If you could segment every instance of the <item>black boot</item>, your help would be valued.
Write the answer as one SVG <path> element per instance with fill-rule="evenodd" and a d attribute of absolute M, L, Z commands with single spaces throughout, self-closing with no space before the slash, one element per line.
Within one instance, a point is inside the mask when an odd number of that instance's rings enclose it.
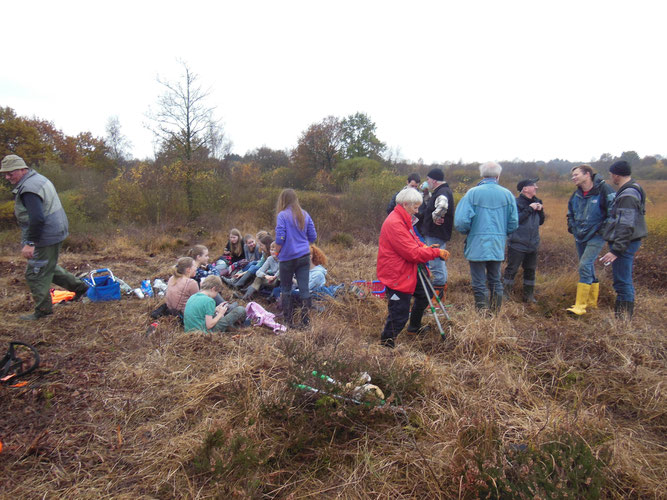
<path fill-rule="evenodd" d="M 235 284 L 233 280 L 231 278 L 227 277 L 221 276 L 221 280 L 227 285 L 233 288 L 235 288 Z"/>
<path fill-rule="evenodd" d="M 511 299 L 511 295 L 513 290 L 514 284 L 514 280 L 504 279 L 504 295 L 509 299 Z M 524 286 L 524 294 L 525 292 L 525 284 Z"/>
<path fill-rule="evenodd" d="M 501 309 L 503 296 L 504 295 L 493 292 L 491 296 L 490 305 L 490 310 L 495 314 L 499 313 L 500 309 Z"/>
<path fill-rule="evenodd" d="M 622 301 L 617 299 L 615 303 L 615 315 L 616 319 L 623 320 L 631 320 L 634 310 L 634 302 L 626 301 Z"/>
<path fill-rule="evenodd" d="M 529 303 L 535 303 L 538 301 L 535 299 L 534 292 L 534 285 L 528 285 L 524 284 L 523 289 L 523 301 Z"/>
<path fill-rule="evenodd" d="M 293 303 L 291 295 L 291 292 L 287 294 L 281 294 L 283 315 L 284 324 L 289 328 L 293 328 Z"/>
<path fill-rule="evenodd" d="M 406 330 L 409 335 L 415 335 L 424 331 L 422 325 L 421 325 L 424 312 L 424 309 L 416 310 L 414 308 L 411 312 L 410 317 L 409 324 Z"/>
<path fill-rule="evenodd" d="M 476 311 L 481 312 L 487 309 L 488 307 L 487 297 L 483 294 L 474 294 L 475 305 Z"/>
<path fill-rule="evenodd" d="M 246 291 L 242 298 L 242 300 L 249 301 L 256 291 L 254 287 L 250 286 L 249 286 Z"/>
<path fill-rule="evenodd" d="M 308 298 L 303 301 L 301 309 L 301 327 L 308 327 L 310 323 L 309 312 L 312 305 L 312 298 Z"/>

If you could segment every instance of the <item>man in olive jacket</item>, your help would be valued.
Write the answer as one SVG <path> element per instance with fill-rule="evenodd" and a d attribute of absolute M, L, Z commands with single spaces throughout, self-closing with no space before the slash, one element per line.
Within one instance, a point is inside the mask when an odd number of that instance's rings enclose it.
<path fill-rule="evenodd" d="M 514 284 L 514 279 L 520 265 L 523 265 L 523 302 L 535 303 L 534 291 L 537 260 L 537 253 L 540 242 L 539 227 L 544 223 L 545 217 L 542 201 L 535 196 L 538 188 L 537 184 L 538 178 L 534 179 L 524 179 L 517 184 L 517 190 L 521 193 L 516 199 L 518 212 L 519 228 L 508 237 L 508 247 L 507 264 L 504 274 L 504 295 L 509 297 Z"/>
<path fill-rule="evenodd" d="M 646 195 L 641 186 L 631 178 L 631 168 L 627 161 L 622 160 L 615 163 L 609 168 L 612 184 L 619 188 L 610 209 L 609 216 L 603 228 L 602 236 L 609 244 L 610 250 L 599 260 L 605 264 L 611 263 L 613 272 L 613 286 L 617 294 L 615 309 L 616 317 L 620 319 L 631 319 L 634 309 L 634 301 L 635 293 L 632 276 L 634 257 L 641 244 L 641 239 L 647 236 L 648 232 L 645 217 L 645 209 Z"/>
<path fill-rule="evenodd" d="M 35 302 L 35 312 L 20 318 L 24 320 L 36 320 L 52 313 L 52 302 L 50 292 L 51 282 L 77 294 L 77 299 L 87 291 L 87 285 L 57 264 L 61 245 L 68 235 L 68 221 L 54 186 L 48 179 L 27 166 L 23 159 L 16 155 L 7 155 L 2 159 L 0 171 L 14 187 L 12 192 L 15 196 L 15 214 L 22 233 L 22 246 L 21 255 L 28 261 L 25 276 Z"/>

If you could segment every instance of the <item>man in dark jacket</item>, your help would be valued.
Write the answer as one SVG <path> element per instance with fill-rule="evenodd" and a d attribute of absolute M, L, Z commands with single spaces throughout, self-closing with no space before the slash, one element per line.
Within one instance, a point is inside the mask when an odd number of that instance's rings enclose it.
<path fill-rule="evenodd" d="M 421 179 L 418 173 L 412 173 L 408 176 L 406 186 L 414 188 L 419 190 L 419 186 Z M 386 208 L 387 215 L 391 214 L 396 204 L 396 196 L 398 195 L 398 191 L 392 198 Z"/>
<path fill-rule="evenodd" d="M 610 250 L 599 260 L 606 265 L 611 262 L 613 271 L 613 286 L 617 294 L 615 309 L 616 317 L 620 319 L 631 319 L 634 308 L 634 289 L 632 275 L 634 257 L 641 244 L 641 239 L 647 236 L 648 232 L 645 218 L 645 207 L 646 195 L 641 186 L 631 178 L 631 168 L 627 161 L 622 160 L 614 163 L 609 169 L 612 183 L 619 188 L 609 211 L 609 217 L 606 222 L 603 231 L 603 237 L 609 244 Z"/>
<path fill-rule="evenodd" d="M 27 166 L 23 159 L 16 155 L 9 155 L 4 157 L 1 163 L 0 171 L 9 182 L 14 185 L 15 203 L 15 212 L 22 234 L 22 255 L 27 261 L 26 278 L 35 302 L 35 310 L 33 314 L 20 317 L 24 320 L 36 320 L 52 313 L 52 302 L 50 292 L 51 282 L 75 293 L 77 299 L 87 291 L 87 285 L 57 264 L 61 245 L 68 235 L 68 223 L 67 218 L 53 184 L 46 178 Z"/>
<path fill-rule="evenodd" d="M 437 245 L 441 249 L 445 249 L 447 243 L 451 238 L 455 210 L 452 190 L 444 180 L 444 172 L 438 168 L 434 168 L 427 174 L 427 180 L 431 195 L 427 203 L 420 210 L 421 228 L 426 244 L 430 246 Z M 443 302 L 447 284 L 447 268 L 444 260 L 436 259 L 428 263 L 432 274 L 433 285 L 439 298 Z"/>
<path fill-rule="evenodd" d="M 599 175 L 595 174 L 592 168 L 588 165 L 581 165 L 572 169 L 571 178 L 577 188 L 569 200 L 567 217 L 568 231 L 574 235 L 579 261 L 578 271 L 579 275 L 575 304 L 566 310 L 576 315 L 584 315 L 587 308 L 596 308 L 599 294 L 599 282 L 595 274 L 594 263 L 604 244 L 604 240 L 600 233 L 615 195 L 614 191 Z"/>
<path fill-rule="evenodd" d="M 534 179 L 524 179 L 517 184 L 517 190 L 521 193 L 516 199 L 518 212 L 519 228 L 508 237 L 508 247 L 507 264 L 504 274 L 504 295 L 510 297 L 514 283 L 514 279 L 520 264 L 523 268 L 523 302 L 535 303 L 534 291 L 537 260 L 537 253 L 540 241 L 539 228 L 544 222 L 545 218 L 542 201 L 535 196 L 538 189 L 537 182 L 539 178 Z"/>

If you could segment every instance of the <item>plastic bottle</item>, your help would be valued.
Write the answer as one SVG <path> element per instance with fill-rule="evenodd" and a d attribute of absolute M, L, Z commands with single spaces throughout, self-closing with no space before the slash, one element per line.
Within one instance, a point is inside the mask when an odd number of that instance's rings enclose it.
<path fill-rule="evenodd" d="M 153 289 L 151 285 L 150 280 L 143 280 L 141 283 L 141 290 L 145 296 L 149 297 L 153 297 L 154 295 Z"/>

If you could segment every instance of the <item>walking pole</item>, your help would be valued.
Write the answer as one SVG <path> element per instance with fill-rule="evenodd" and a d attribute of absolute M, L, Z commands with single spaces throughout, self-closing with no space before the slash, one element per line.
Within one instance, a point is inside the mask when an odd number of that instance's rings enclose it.
<path fill-rule="evenodd" d="M 423 274 L 421 271 L 421 265 L 418 268 L 418 275 L 425 293 L 428 299 L 429 306 L 433 315 L 435 318 L 439 332 L 441 336 L 442 340 L 445 340 L 445 334 L 434 306 L 433 307 L 432 301 L 428 294 L 428 290 L 424 282 Z"/>
<path fill-rule="evenodd" d="M 452 321 L 448 314 L 445 308 L 435 290 L 430 280 L 427 279 L 428 284 L 432 291 L 433 295 L 436 299 L 437 303 L 448 321 Z M 422 272 L 422 268 L 420 266 L 418 271 Z"/>

